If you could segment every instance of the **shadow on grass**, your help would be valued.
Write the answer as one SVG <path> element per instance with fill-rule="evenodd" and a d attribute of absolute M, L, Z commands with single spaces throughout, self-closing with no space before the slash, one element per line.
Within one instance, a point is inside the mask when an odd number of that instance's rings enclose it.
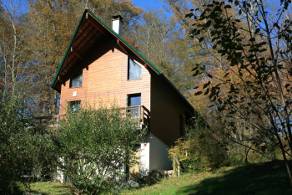
<path fill-rule="evenodd" d="M 262 164 L 252 165 L 241 167 L 225 172 L 224 176 L 216 177 L 204 180 L 199 184 L 187 186 L 179 189 L 178 194 L 205 195 L 270 195 L 292 195 L 292 189 L 289 185 L 288 179 L 284 165 L 282 161 L 276 161 Z"/>
<path fill-rule="evenodd" d="M 34 190 L 29 190 L 31 191 L 25 193 L 28 193 L 30 195 L 48 195 L 48 193 L 44 193 Z M 22 192 L 22 194 L 23 194 L 23 193 Z"/>

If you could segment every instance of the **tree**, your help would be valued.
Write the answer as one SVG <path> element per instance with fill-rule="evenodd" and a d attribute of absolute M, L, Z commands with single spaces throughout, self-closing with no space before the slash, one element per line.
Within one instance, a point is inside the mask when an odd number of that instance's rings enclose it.
<path fill-rule="evenodd" d="M 179 28 L 176 32 L 177 34 L 173 39 L 169 47 L 173 49 L 171 51 L 172 56 L 175 56 L 175 63 L 179 68 L 179 85 L 182 86 L 183 92 L 188 96 L 190 96 L 188 92 L 192 90 L 194 84 L 202 81 L 208 79 L 208 72 L 216 68 L 222 64 L 221 59 L 213 51 L 213 47 L 208 47 L 208 43 L 207 41 L 201 44 L 199 42 L 197 39 L 193 39 L 189 36 L 188 32 L 192 29 L 193 25 L 192 20 L 184 16 L 189 12 L 189 7 L 195 7 L 199 8 L 203 4 L 208 2 L 210 0 L 166 0 L 173 14 L 172 21 L 174 24 L 173 28 Z M 194 77 L 194 72 L 199 71 L 199 70 L 192 72 L 192 70 L 196 65 L 200 65 L 201 70 L 205 70 L 203 74 L 199 74 Z M 192 101 L 194 106 L 199 107 L 197 104 L 197 101 Z M 208 34 L 205 34 L 205 37 L 208 37 Z M 203 116 L 206 118 L 209 116 L 205 115 Z"/>
<path fill-rule="evenodd" d="M 135 162 L 134 155 L 136 146 L 143 140 L 144 130 L 138 130 L 135 122 L 122 114 L 121 110 L 114 108 L 100 108 L 98 109 L 83 109 L 75 113 L 68 113 L 61 123 L 59 134 L 60 158 L 63 159 L 62 165 L 65 175 L 69 177 L 70 182 L 83 193 L 96 194 L 103 192 L 117 192 L 126 178 L 127 180 L 130 165 Z"/>
<path fill-rule="evenodd" d="M 245 1 L 231 0 L 227 2 L 219 1 L 213 1 L 209 4 L 204 5 L 202 10 L 197 9 L 186 15 L 194 20 L 194 27 L 191 31 L 191 35 L 197 38 L 201 41 L 205 40 L 204 34 L 208 33 L 211 39 L 210 45 L 221 57 L 225 59 L 228 63 L 224 70 L 225 75 L 215 82 L 215 78 L 211 81 L 206 82 L 203 86 L 203 90 L 196 93 L 197 95 L 206 94 L 208 97 L 224 116 L 223 120 L 226 127 L 226 135 L 233 140 L 235 136 L 241 135 L 246 140 L 250 142 L 264 150 L 266 145 L 271 144 L 280 148 L 291 186 L 292 184 L 292 177 L 288 159 L 291 155 L 292 150 L 291 107 L 291 29 L 291 20 L 288 15 L 290 1 L 281 0 L 279 8 L 277 12 L 273 13 L 262 0 Z M 245 129 L 236 129 L 236 122 L 243 120 L 249 126 Z M 234 10 L 237 10 L 238 14 L 234 14 Z"/>
<path fill-rule="evenodd" d="M 24 54 L 25 62 L 23 80 L 26 84 L 22 89 L 23 93 L 30 91 L 28 98 L 31 103 L 31 110 L 36 115 L 52 115 L 57 112 L 55 109 L 56 94 L 50 86 L 54 74 L 58 65 L 61 60 L 68 43 L 80 17 L 86 8 L 91 10 L 97 15 L 104 19 L 109 26 L 113 15 L 120 14 L 124 17 L 124 30 L 126 34 L 133 23 L 135 23 L 135 17 L 139 15 L 141 10 L 134 6 L 131 1 L 91 0 L 45 0 L 43 1 L 29 1 L 29 10 L 22 24 L 24 27 L 23 37 L 25 56 Z"/>
<path fill-rule="evenodd" d="M 1 23 L 0 32 L 0 63 L 1 71 L 0 80 L 2 83 L 2 87 L 3 91 L 2 96 L 2 100 L 6 96 L 13 96 L 17 94 L 17 90 L 18 88 L 17 83 L 17 79 L 19 75 L 20 70 L 19 69 L 22 62 L 21 53 L 22 48 L 21 43 L 21 33 L 22 29 L 19 23 L 19 19 L 17 10 L 21 4 L 15 3 L 12 1 L 7 1 L 5 5 L 1 0 L 0 3 L 0 25 Z"/>
<path fill-rule="evenodd" d="M 144 23 L 142 25 L 138 23 L 135 27 L 135 31 L 131 32 L 133 36 L 135 42 L 138 46 L 144 53 L 145 55 L 155 63 L 159 65 L 166 62 L 168 60 L 167 57 L 167 40 L 170 29 L 170 27 L 167 22 L 161 18 L 159 18 L 158 14 L 154 12 L 144 12 L 140 19 L 140 23 Z"/>
<path fill-rule="evenodd" d="M 220 167 L 228 163 L 228 158 L 226 145 L 223 143 L 226 141 L 222 135 L 222 128 L 211 128 L 207 123 L 200 115 L 201 114 L 196 114 L 193 121 L 189 122 L 189 125 L 187 129 L 187 133 L 185 137 L 177 140 L 175 145 L 169 149 L 169 154 L 172 159 L 174 174 L 179 176 L 180 172 L 182 171 L 211 169 L 215 169 Z"/>
<path fill-rule="evenodd" d="M 52 144 L 49 136 L 44 136 L 37 130 L 33 124 L 32 118 L 28 117 L 23 106 L 23 102 L 16 97 L 7 96 L 2 100 L 0 102 L 0 190 L 1 194 L 13 194 L 18 191 L 19 183 L 27 184 L 30 180 L 39 179 L 35 173 L 37 167 L 38 169 L 47 157 L 51 156 L 48 152 Z"/>

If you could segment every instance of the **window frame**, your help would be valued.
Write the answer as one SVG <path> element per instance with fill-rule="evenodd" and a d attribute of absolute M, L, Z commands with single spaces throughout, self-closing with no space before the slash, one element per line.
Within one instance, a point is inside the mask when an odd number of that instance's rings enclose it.
<path fill-rule="evenodd" d="M 83 71 L 82 71 L 80 72 L 78 73 L 80 74 L 75 74 L 74 76 L 70 78 L 69 87 L 70 88 L 81 88 L 83 84 Z M 81 82 L 80 86 L 72 86 L 73 80 L 79 78 L 79 80 L 81 76 Z"/>
<path fill-rule="evenodd" d="M 142 78 L 142 68 L 139 64 L 139 63 L 136 62 L 133 58 L 129 57 L 128 58 L 127 74 L 127 80 L 130 81 L 141 80 Z M 135 79 L 130 77 L 131 73 L 130 75 L 131 71 L 130 73 L 130 66 L 131 68 L 130 63 L 131 61 L 136 64 L 139 68 L 140 69 L 139 78 L 135 78 Z"/>
<path fill-rule="evenodd" d="M 140 93 L 134 93 L 130 94 L 127 94 L 127 114 L 128 114 L 132 117 L 136 118 L 141 117 L 140 114 L 140 108 L 142 104 L 142 94 Z M 131 99 L 133 97 L 139 97 L 139 104 L 135 105 L 130 105 Z"/>
<path fill-rule="evenodd" d="M 136 106 L 141 106 L 142 104 L 142 94 L 140 93 L 131 93 L 133 94 L 128 94 L 127 97 L 127 107 Z M 132 97 L 140 97 L 140 104 L 138 105 L 130 105 L 130 98 Z"/>
<path fill-rule="evenodd" d="M 68 101 L 68 111 L 72 112 L 75 113 L 73 112 L 78 112 L 81 108 L 81 100 L 70 100 L 72 101 Z M 79 103 L 79 108 L 78 109 L 74 111 L 73 109 L 72 111 L 72 104 L 74 103 Z"/>

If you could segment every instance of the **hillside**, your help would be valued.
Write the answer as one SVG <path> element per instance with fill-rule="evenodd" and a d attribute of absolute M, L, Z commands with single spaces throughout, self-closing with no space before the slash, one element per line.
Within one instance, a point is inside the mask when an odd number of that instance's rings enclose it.
<path fill-rule="evenodd" d="M 234 168 L 222 168 L 214 172 L 208 172 L 193 174 L 188 174 L 178 178 L 172 178 L 166 179 L 155 185 L 137 190 L 124 192 L 124 194 L 129 195 L 155 194 L 159 195 L 182 194 L 209 195 L 246 195 L 250 194 L 257 195 L 284 195 L 292 194 L 292 188 L 289 188 L 289 185 L 284 167 L 281 161 L 275 161 L 277 162 L 272 162 L 261 164 L 245 166 Z"/>
<path fill-rule="evenodd" d="M 152 186 L 145 187 L 140 189 L 123 191 L 122 194 L 127 195 L 172 195 L 176 194 L 213 195 L 250 195 L 248 194 L 257 195 L 284 195 L 292 194 L 292 188 L 289 188 L 286 173 L 281 161 L 275 161 L 275 162 L 237 167 L 225 167 L 213 172 L 203 172 L 190 174 L 186 174 L 180 177 L 167 178 Z M 32 191 L 47 194 L 71 194 L 70 188 L 54 183 L 39 182 L 32 185 Z"/>

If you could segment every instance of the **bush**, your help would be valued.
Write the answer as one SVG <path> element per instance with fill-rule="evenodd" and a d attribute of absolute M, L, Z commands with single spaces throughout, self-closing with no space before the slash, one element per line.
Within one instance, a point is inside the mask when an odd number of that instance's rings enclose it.
<path fill-rule="evenodd" d="M 210 128 L 204 127 L 198 128 L 190 129 L 186 137 L 182 139 L 177 140 L 176 145 L 169 149 L 169 154 L 173 161 L 173 168 L 176 175 L 178 175 L 183 171 L 196 170 L 211 169 L 215 169 L 221 166 L 226 162 L 228 158 L 226 149 L 223 143 L 216 137 L 218 133 L 213 132 Z"/>
<path fill-rule="evenodd" d="M 144 135 L 144 131 L 137 130 L 134 121 L 127 117 L 122 115 L 120 110 L 113 108 L 109 109 L 101 108 L 96 110 L 92 109 L 84 109 L 74 113 L 68 113 L 66 117 L 61 123 L 59 134 L 60 154 L 62 159 L 64 159 L 63 169 L 65 174 L 73 185 L 83 193 L 94 194 L 98 194 L 102 192 L 117 192 L 127 178 L 128 176 L 128 168 L 133 161 L 134 161 L 132 153 L 135 151 L 135 147 L 139 144 Z"/>
<path fill-rule="evenodd" d="M 9 98 L 0 101 L 0 194 L 15 194 L 18 190 L 19 182 L 24 183 L 34 179 L 33 173 L 36 167 L 40 164 L 41 160 L 48 156 L 45 149 L 50 140 L 39 133 L 32 123 L 32 119 L 24 112 L 24 108 L 17 98 Z"/>
<path fill-rule="evenodd" d="M 143 186 L 152 185 L 158 183 L 164 176 L 161 172 L 161 171 L 156 170 L 152 170 L 147 173 L 140 173 L 132 174 L 131 176 L 133 181 L 138 183 L 140 185 L 138 186 Z"/>

